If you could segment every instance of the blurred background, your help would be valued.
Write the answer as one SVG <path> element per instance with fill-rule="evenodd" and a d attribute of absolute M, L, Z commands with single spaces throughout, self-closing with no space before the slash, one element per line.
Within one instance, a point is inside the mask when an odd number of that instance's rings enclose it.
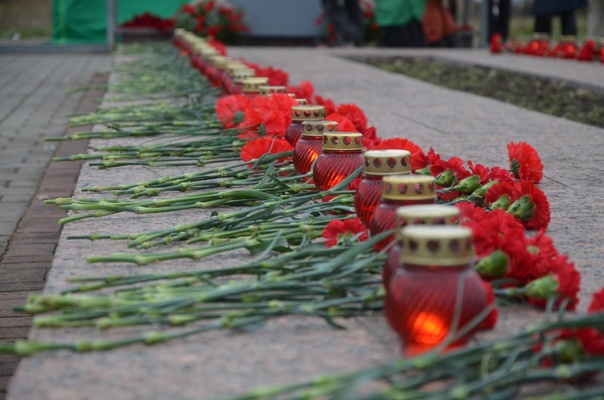
<path fill-rule="evenodd" d="M 105 42 L 106 14 L 106 0 L 0 0 L 0 42 L 52 42 L 56 44 L 96 43 Z M 320 0 L 230 0 L 231 4 L 242 8 L 245 15 L 244 20 L 250 30 L 242 35 L 248 39 L 241 44 L 263 44 L 312 45 L 316 42 L 316 38 L 327 34 L 321 20 L 322 9 Z M 190 2 L 186 0 L 163 0 L 159 1 L 137 0 L 117 0 L 117 25 L 124 24 L 145 13 L 166 19 L 171 18 L 182 5 Z M 467 45 L 478 46 L 480 31 L 481 0 L 448 0 L 444 4 L 451 5 L 462 36 L 467 36 Z M 532 36 L 534 23 L 530 11 L 532 0 L 513 0 L 509 38 L 527 41 Z M 581 9 L 577 11 L 578 39 L 582 40 L 586 34 L 586 9 Z M 554 19 L 553 39 L 557 40 L 560 35 L 559 19 Z M 118 41 L 124 37 L 120 34 L 127 35 L 128 29 L 118 30 Z M 367 45 L 375 45 L 375 41 L 367 40 Z M 371 0 L 363 2 L 372 5 Z"/>

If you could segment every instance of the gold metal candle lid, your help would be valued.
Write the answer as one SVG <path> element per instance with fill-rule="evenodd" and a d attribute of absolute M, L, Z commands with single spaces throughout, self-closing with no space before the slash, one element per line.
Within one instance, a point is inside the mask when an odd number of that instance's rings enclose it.
<path fill-rule="evenodd" d="M 408 264 L 431 266 L 454 266 L 472 263 L 475 257 L 473 234 L 470 228 L 458 226 L 436 226 L 415 225 L 406 227 L 401 230 L 401 261 Z"/>
<path fill-rule="evenodd" d="M 421 200 L 436 199 L 435 179 L 433 176 L 421 175 L 401 175 L 385 176 L 383 179 L 383 184 L 382 197 L 386 199 L 399 200 Z"/>
<path fill-rule="evenodd" d="M 304 98 L 294 98 L 295 101 L 300 105 L 306 105 L 308 104 L 308 100 Z"/>
<path fill-rule="evenodd" d="M 313 105 L 298 105 L 292 107 L 292 121 L 300 122 L 304 121 L 313 120 L 324 120 L 325 116 L 325 110 L 323 106 Z"/>
<path fill-rule="evenodd" d="M 235 70 L 242 69 L 249 69 L 249 67 L 241 62 L 241 61 L 236 60 L 234 61 L 228 61 L 226 69 L 230 76 Z"/>
<path fill-rule="evenodd" d="M 363 135 L 359 133 L 347 132 L 327 132 L 323 134 L 323 150 L 357 151 L 362 150 L 363 147 L 362 142 Z"/>
<path fill-rule="evenodd" d="M 391 149 L 389 150 L 372 150 L 365 152 L 365 158 L 366 156 L 364 173 L 368 175 L 377 175 L 375 176 L 398 174 L 411 174 L 411 153 L 406 150 Z"/>
<path fill-rule="evenodd" d="M 262 86 L 259 86 L 259 93 L 260 95 L 269 96 L 275 93 L 285 93 L 287 87 L 283 86 L 282 86 L 260 85 Z"/>
<path fill-rule="evenodd" d="M 399 207 L 396 211 L 396 215 L 398 224 L 401 228 L 412 225 L 459 225 L 460 212 L 459 208 L 449 205 L 425 204 L 427 205 L 414 205 Z"/>
<path fill-rule="evenodd" d="M 227 58 L 223 56 L 217 56 L 213 57 L 213 63 L 215 67 L 221 70 L 226 70 L 228 66 L 229 61 L 228 58 Z"/>
<path fill-rule="evenodd" d="M 258 92 L 259 88 L 259 86 L 268 84 L 268 77 L 252 77 L 250 78 L 245 79 L 242 81 L 243 85 L 242 92 Z"/>
<path fill-rule="evenodd" d="M 315 121 L 302 121 L 302 136 L 322 136 L 324 133 L 337 132 L 337 122 L 333 121 L 321 120 Z"/>
<path fill-rule="evenodd" d="M 249 68 L 240 68 L 232 70 L 231 74 L 230 74 L 233 80 L 237 82 L 242 82 L 247 79 L 255 76 L 255 72 L 253 69 Z"/>

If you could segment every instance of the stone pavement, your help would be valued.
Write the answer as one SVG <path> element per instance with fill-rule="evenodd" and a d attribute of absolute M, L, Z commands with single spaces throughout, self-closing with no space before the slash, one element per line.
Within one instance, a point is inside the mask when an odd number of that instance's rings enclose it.
<path fill-rule="evenodd" d="M 79 173 L 79 163 L 49 164 L 52 155 L 67 155 L 86 150 L 87 144 L 83 142 L 75 142 L 56 144 L 61 142 L 45 142 L 44 137 L 65 135 L 67 127 L 67 115 L 76 112 L 90 112 L 96 108 L 93 98 L 103 95 L 100 91 L 67 96 L 65 91 L 80 85 L 103 82 L 103 75 L 94 75 L 109 70 L 112 60 L 110 55 L 18 54 L 1 53 L 0 59 L 0 342 L 8 342 L 21 338 L 26 338 L 31 324 L 31 318 L 13 312 L 12 307 L 22 303 L 29 293 L 42 290 L 47 272 L 51 265 L 60 230 L 56 220 L 62 216 L 62 211 L 43 205 L 44 198 L 69 196 L 72 192 Z M 16 357 L 2 356 L 0 360 L 0 399 L 4 398 L 8 380 L 17 366 Z"/>
<path fill-rule="evenodd" d="M 527 141 L 537 149 L 544 162 L 546 178 L 541 186 L 551 202 L 552 220 L 549 231 L 559 251 L 571 255 L 582 275 L 581 312 L 586 309 L 591 294 L 603 286 L 602 231 L 604 176 L 601 171 L 604 160 L 604 130 L 545 115 L 474 95 L 446 89 L 343 59 L 336 56 L 373 54 L 381 50 L 345 50 L 329 51 L 313 49 L 232 48 L 230 57 L 244 57 L 250 61 L 282 68 L 289 72 L 292 84 L 310 79 L 318 93 L 339 103 L 355 103 L 363 109 L 382 137 L 408 137 L 426 150 L 431 146 L 445 157 L 456 155 L 486 165 L 507 166 L 506 144 L 511 141 Z M 103 353 L 76 354 L 61 352 L 36 355 L 22 361 L 9 389 L 8 399 L 214 399 L 243 393 L 257 386 L 299 382 L 321 374 L 348 371 L 392 359 L 398 352 L 398 342 L 381 318 L 354 319 L 344 322 L 349 330 L 336 332 L 321 321 L 305 318 L 282 318 L 250 333 L 212 332 L 152 347 L 136 346 Z M 44 291 L 54 294 L 68 287 L 67 277 L 137 273 L 141 270 L 123 264 L 87 265 L 83 257 L 127 250 L 120 242 L 65 240 L 66 235 L 139 232 L 202 218 L 210 212 L 197 210 L 153 216 L 120 215 L 96 220 L 84 220 L 65 226 Z M 590 82 L 604 86 L 604 66 L 517 56 L 492 56 L 482 51 L 472 53 L 471 58 L 496 63 L 504 67 L 527 65 L 527 70 L 569 79 L 590 75 Z M 168 168 L 125 168 L 99 171 L 84 164 L 77 187 L 144 180 L 156 176 L 176 173 Z M 480 338 L 493 338 L 519 331 L 528 323 L 543 319 L 543 313 L 526 308 L 502 307 L 498 329 Z M 145 271 L 186 270 L 237 264 L 246 256 L 242 251 L 196 261 L 178 261 L 145 267 Z M 120 333 L 91 330 L 50 330 L 32 329 L 29 338 L 54 341 L 69 341 L 81 338 L 118 338 Z M 438 57 L 456 58 L 454 52 L 423 51 Z M 416 54 L 395 49 L 387 54 Z M 134 334 L 141 330 L 132 328 L 125 333 Z"/>

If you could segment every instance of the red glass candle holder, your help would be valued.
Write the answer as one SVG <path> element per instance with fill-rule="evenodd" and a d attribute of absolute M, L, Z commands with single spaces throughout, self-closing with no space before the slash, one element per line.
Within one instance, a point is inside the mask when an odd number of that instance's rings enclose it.
<path fill-rule="evenodd" d="M 406 206 L 424 204 L 434 204 L 436 200 L 435 177 L 424 175 L 397 175 L 383 177 L 382 196 L 379 204 L 375 211 L 374 216 L 370 224 L 370 231 L 373 236 L 388 230 L 394 230 L 396 227 L 396 211 L 399 207 Z M 381 251 L 395 239 L 396 234 L 394 233 L 376 244 L 374 247 L 377 251 Z"/>
<path fill-rule="evenodd" d="M 384 287 L 387 287 L 391 278 L 400 266 L 401 248 L 400 244 L 402 228 L 414 225 L 426 225 L 430 226 L 459 225 L 460 213 L 459 208 L 449 205 L 444 205 L 430 204 L 428 205 L 416 205 L 400 207 L 396 210 L 396 224 L 397 240 L 390 250 L 382 271 L 382 275 Z"/>
<path fill-rule="evenodd" d="M 243 86 L 242 87 L 242 94 L 248 97 L 253 98 L 259 95 L 259 86 L 266 85 L 268 82 L 268 77 L 253 77 L 251 78 L 247 78 L 242 81 Z"/>
<path fill-rule="evenodd" d="M 250 68 L 238 68 L 231 71 L 231 82 L 227 89 L 229 94 L 241 94 L 243 89 L 243 81 L 247 79 L 255 76 L 255 71 Z"/>
<path fill-rule="evenodd" d="M 301 137 L 296 146 L 293 153 L 293 163 L 296 170 L 299 174 L 305 174 L 310 172 L 313 163 L 321 153 L 323 144 L 323 134 L 337 131 L 337 122 L 321 120 L 319 121 L 304 121 L 302 124 L 302 132 Z"/>
<path fill-rule="evenodd" d="M 325 110 L 323 106 L 311 105 L 298 105 L 292 107 L 292 121 L 288 127 L 285 134 L 285 139 L 295 148 L 300 138 L 302 131 L 302 122 L 315 120 L 316 121 L 325 120 Z"/>
<path fill-rule="evenodd" d="M 473 333 L 477 330 L 480 322 L 477 317 L 484 311 L 488 303 L 486 291 L 479 276 L 473 269 L 474 255 L 473 237 L 471 229 L 458 226 L 410 226 L 402 230 L 402 248 L 401 267 L 394 276 L 387 289 L 385 305 L 385 312 L 388 323 L 401 339 L 404 355 L 414 355 L 431 350 L 440 345 L 445 350 L 465 344 Z M 469 330 L 464 335 L 458 334 L 463 329 Z"/>
<path fill-rule="evenodd" d="M 382 180 L 384 176 L 397 175 L 405 175 L 411 173 L 411 155 L 409 151 L 392 149 L 393 150 L 372 150 L 365 152 L 365 167 L 362 179 L 357 189 L 354 199 L 354 206 L 357 214 L 365 226 L 369 227 L 374 214 L 375 209 L 380 201 L 382 193 Z"/>
<path fill-rule="evenodd" d="M 362 134 L 358 133 L 341 132 L 323 133 L 323 143 L 322 152 L 316 160 L 313 171 L 313 177 L 315 185 L 319 190 L 324 191 L 334 187 L 363 165 L 365 158 L 362 151 Z"/>
<path fill-rule="evenodd" d="M 242 62 L 238 60 L 229 60 L 227 65 L 222 77 L 222 87 L 225 92 L 230 94 L 230 88 L 233 82 L 233 75 L 235 70 L 242 69 L 246 70 L 250 69 Z"/>

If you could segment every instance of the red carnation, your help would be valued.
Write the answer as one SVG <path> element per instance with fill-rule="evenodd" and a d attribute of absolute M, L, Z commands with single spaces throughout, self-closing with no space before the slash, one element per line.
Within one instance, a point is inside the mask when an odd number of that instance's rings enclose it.
<path fill-rule="evenodd" d="M 594 293 L 592 297 L 592 301 L 587 311 L 591 313 L 604 310 L 604 288 L 603 288 L 598 292 Z"/>
<path fill-rule="evenodd" d="M 415 170 L 419 169 L 423 167 L 421 163 L 420 156 L 423 152 L 421 148 L 410 140 L 403 138 L 392 138 L 384 140 L 374 148 L 377 150 L 399 149 L 408 150 L 411 154 L 412 165 L 412 169 Z"/>
<path fill-rule="evenodd" d="M 232 128 L 239 124 L 243 120 L 245 109 L 250 105 L 252 101 L 249 97 L 241 95 L 228 95 L 218 99 L 216 105 L 216 114 L 218 119 L 226 129 Z"/>
<path fill-rule="evenodd" d="M 320 105 L 324 107 L 326 115 L 328 115 L 336 112 L 336 109 L 335 104 L 332 100 L 328 98 L 324 98 L 318 95 L 315 95 L 312 100 L 312 102 L 309 98 L 309 102 L 315 105 Z"/>
<path fill-rule="evenodd" d="M 279 137 L 262 137 L 249 142 L 242 147 L 241 152 L 241 159 L 246 162 L 258 159 L 267 154 L 276 154 L 291 151 L 293 150 L 292 146 L 285 140 Z M 281 162 L 285 160 L 285 157 L 279 160 Z"/>
<path fill-rule="evenodd" d="M 337 109 L 337 113 L 342 115 L 349 119 L 353 123 L 355 127 L 357 132 L 364 134 L 367 127 L 367 118 L 364 112 L 357 105 L 353 104 L 341 104 Z"/>
<path fill-rule="evenodd" d="M 330 221 L 324 230 L 322 236 L 325 240 L 326 247 L 332 247 L 344 241 L 349 240 L 358 235 L 358 241 L 365 241 L 368 237 L 365 226 L 361 222 L 360 218 L 356 217 L 357 218 L 344 220 L 334 220 Z"/>
<path fill-rule="evenodd" d="M 502 210 L 496 210 L 484 214 L 479 220 L 463 220 L 463 225 L 471 228 L 474 234 L 475 250 L 477 255 L 480 259 L 476 267 L 477 271 L 485 278 L 514 277 L 517 273 L 517 269 L 522 265 L 522 261 L 526 259 L 528 245 L 524 229 L 516 219 Z"/>
<path fill-rule="evenodd" d="M 484 208 L 477 206 L 474 202 L 466 201 L 457 203 L 455 205 L 460 211 L 460 225 L 466 225 L 472 222 L 478 222 L 483 219 L 484 219 L 487 213 Z"/>
<path fill-rule="evenodd" d="M 289 86 L 286 92 L 295 94 L 295 98 L 307 99 L 309 102 L 314 94 L 314 88 L 312 84 L 308 81 L 301 82 L 299 87 L 293 86 Z"/>
<path fill-rule="evenodd" d="M 516 178 L 524 180 L 529 180 L 539 184 L 543 176 L 543 164 L 536 150 L 528 144 L 524 142 L 515 143 L 511 142 L 507 146 L 510 163 L 510 168 Z"/>
<path fill-rule="evenodd" d="M 295 100 L 284 94 L 274 94 L 270 96 L 261 96 L 255 97 L 250 105 L 246 109 L 244 118 L 240 126 L 245 127 L 259 127 L 261 133 L 270 136 L 283 136 L 287 128 L 291 122 L 291 107 L 296 104 Z"/>
<path fill-rule="evenodd" d="M 326 116 L 325 120 L 338 122 L 337 129 L 338 132 L 358 132 L 353 123 L 349 119 L 342 115 L 337 113 L 333 113 Z"/>
<path fill-rule="evenodd" d="M 499 33 L 494 33 L 491 38 L 490 47 L 491 53 L 496 54 L 501 53 L 502 49 L 502 35 Z"/>
<path fill-rule="evenodd" d="M 540 189 L 531 181 L 522 181 L 516 183 L 518 197 L 510 206 L 507 211 L 509 213 L 520 219 L 526 228 L 534 230 L 545 229 L 549 224 L 551 218 L 549 202 L 544 192 Z"/>
<path fill-rule="evenodd" d="M 544 193 L 531 181 L 522 181 L 518 182 L 500 182 L 492 186 L 487 192 L 485 196 L 485 203 L 491 208 L 500 208 L 505 210 L 520 220 L 527 229 L 532 229 L 537 230 L 547 228 L 551 218 L 549 203 Z"/>
<path fill-rule="evenodd" d="M 567 310 L 575 310 L 578 300 L 578 293 L 580 289 L 580 275 L 573 263 L 568 261 L 568 256 L 564 255 L 559 256 L 551 259 L 547 266 L 548 270 L 548 274 L 529 283 L 526 288 L 526 294 L 530 303 L 541 308 L 545 308 L 548 299 L 554 296 L 558 296 L 554 305 L 557 309 L 564 301 Z"/>
<path fill-rule="evenodd" d="M 376 128 L 372 126 L 372 127 L 367 128 L 363 136 L 363 147 L 367 150 L 371 150 L 375 149 L 377 145 L 378 145 L 382 142 L 382 138 L 378 137 Z"/>

